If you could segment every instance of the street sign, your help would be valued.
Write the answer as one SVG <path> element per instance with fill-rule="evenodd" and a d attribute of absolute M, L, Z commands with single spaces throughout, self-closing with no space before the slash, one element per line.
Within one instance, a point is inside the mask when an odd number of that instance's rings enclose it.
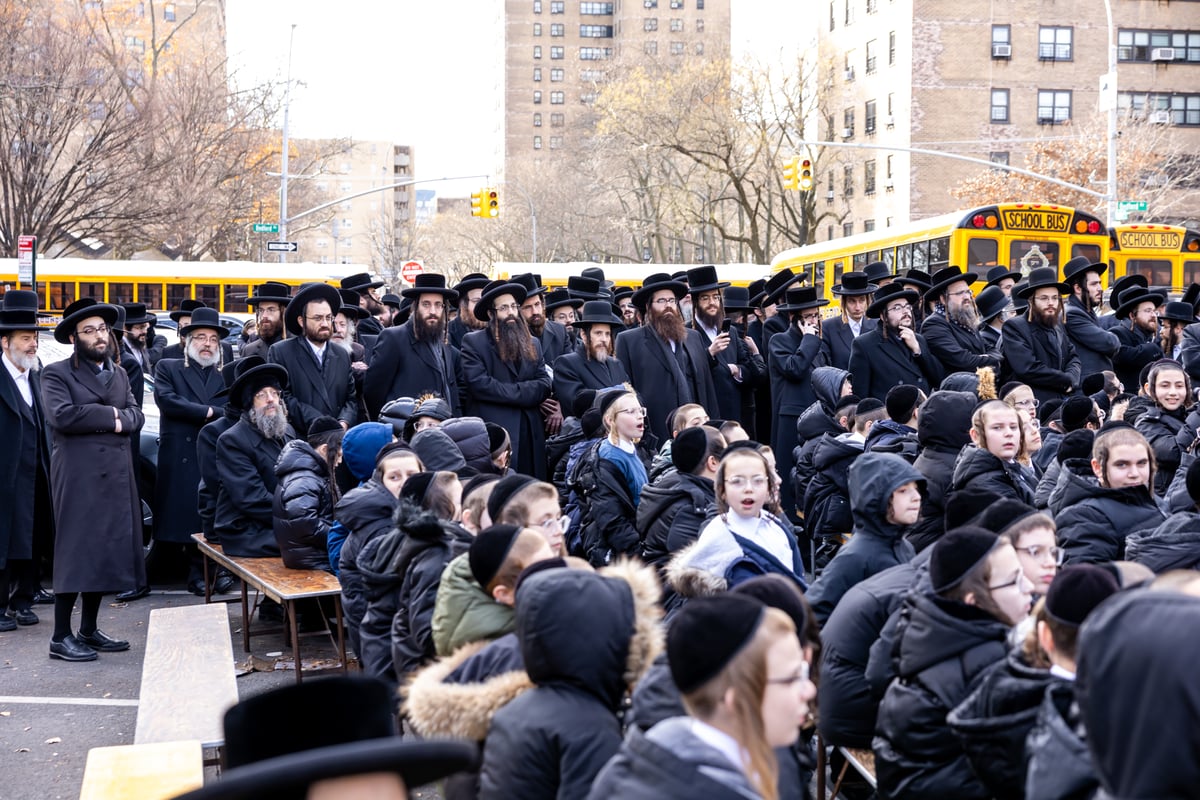
<path fill-rule="evenodd" d="M 407 282 L 411 284 L 415 281 L 415 277 L 423 273 L 423 263 L 418 260 L 410 260 L 401 265 L 400 276 Z"/>
<path fill-rule="evenodd" d="M 266 251 L 275 252 L 296 252 L 298 249 L 298 243 L 293 241 L 270 241 L 266 243 Z"/>
<path fill-rule="evenodd" d="M 1148 205 L 1147 201 L 1118 201 L 1118 210 L 1129 211 L 1146 212 L 1148 209 Z"/>
<path fill-rule="evenodd" d="M 253 228 L 253 232 L 258 233 L 278 233 L 280 229 L 279 223 L 254 223 Z"/>
<path fill-rule="evenodd" d="M 18 237 L 17 249 L 18 253 L 18 283 L 22 286 L 33 287 L 35 280 L 36 236 L 22 235 Z"/>

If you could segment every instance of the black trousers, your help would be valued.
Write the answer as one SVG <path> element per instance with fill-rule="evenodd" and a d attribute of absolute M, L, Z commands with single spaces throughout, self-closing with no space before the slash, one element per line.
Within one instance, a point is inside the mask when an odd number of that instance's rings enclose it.
<path fill-rule="evenodd" d="M 9 559 L 5 567 L 0 568 L 0 613 L 5 613 L 9 610 L 31 610 L 34 596 L 39 588 L 35 563 L 32 559 Z"/>

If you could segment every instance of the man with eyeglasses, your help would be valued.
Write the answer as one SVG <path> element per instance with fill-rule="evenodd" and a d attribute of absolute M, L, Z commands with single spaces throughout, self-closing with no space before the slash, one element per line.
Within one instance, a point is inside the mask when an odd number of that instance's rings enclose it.
<path fill-rule="evenodd" d="M 55 616 L 49 657 L 69 661 L 95 661 L 98 651 L 112 652 L 129 649 L 129 642 L 110 637 L 96 627 L 103 593 L 135 590 L 147 584 L 141 534 L 142 516 L 131 443 L 144 424 L 144 417 L 134 400 L 125 371 L 115 364 L 111 331 L 117 320 L 118 308 L 86 298 L 69 305 L 54 332 L 57 342 L 74 345 L 73 357 L 48 365 L 42 371 L 42 400 L 52 437 L 50 467 L 56 535 L 54 565 Z M 71 613 L 78 595 L 82 594 L 82 613 L 78 635 L 72 634 Z"/>
<path fill-rule="evenodd" d="M 299 430 L 306 431 L 318 417 L 327 416 L 337 419 L 347 429 L 358 422 L 358 405 L 349 352 L 331 343 L 335 314 L 342 308 L 342 296 L 336 288 L 327 284 L 310 284 L 301 288 L 288 304 L 284 321 L 289 337 L 271 346 L 268 352 L 268 361 L 286 367 L 290 383 L 285 397 L 291 422 Z"/>
<path fill-rule="evenodd" d="M 875 293 L 873 302 L 867 307 L 866 316 L 880 323 L 854 340 L 849 363 L 855 394 L 884 401 L 892 388 L 904 384 L 915 386 L 928 396 L 940 383 L 944 375 L 940 361 L 931 353 L 925 338 L 914 330 L 913 303 L 919 299 L 919 293 L 898 282 L 884 287 Z"/>
<path fill-rule="evenodd" d="M 257 287 L 255 293 L 247 298 L 247 303 L 255 312 L 257 339 L 242 346 L 240 350 L 240 357 L 255 355 L 265 358 L 271 346 L 284 338 L 284 312 L 291 295 L 291 287 L 281 282 L 267 281 Z"/>
<path fill-rule="evenodd" d="M 671 437 L 668 417 L 676 408 L 696 402 L 711 414 L 719 408 L 710 367 L 710 354 L 697 331 L 686 328 L 678 308 L 679 300 L 688 294 L 687 285 L 664 273 L 649 275 L 632 298 L 644 321 L 641 327 L 624 331 L 617 338 L 616 353 L 630 378 L 634 389 L 644 398 L 648 412 L 647 424 L 660 444 Z"/>
<path fill-rule="evenodd" d="M 1070 286 L 1058 280 L 1058 270 L 1054 267 L 1040 267 L 1031 270 L 1024 286 L 1014 292 L 1020 298 L 1026 298 L 1030 301 L 1025 315 L 1007 320 L 1003 325 L 1001 341 L 1002 354 L 1010 370 L 1010 379 L 1027 384 L 1040 402 L 1064 398 L 1078 388 L 1081 378 L 1080 360 L 1062 322 L 1063 318 L 1062 296 L 1072 291 Z"/>
<path fill-rule="evenodd" d="M 973 373 L 981 367 L 999 368 L 1001 360 L 998 350 L 989 347 L 978 330 L 980 319 L 971 288 L 977 279 L 977 275 L 952 266 L 937 270 L 932 276 L 933 284 L 924 297 L 935 300 L 934 312 L 925 318 L 921 326 L 921 331 L 933 356 L 939 360 L 946 373 L 961 372 Z"/>
<path fill-rule="evenodd" d="M 185 327 L 190 324 L 191 317 L 195 310 L 209 307 L 201 300 L 183 299 L 177 309 L 170 312 L 168 316 L 176 323 L 176 330 Z M 183 357 L 184 351 L 184 344 L 181 338 L 171 345 L 165 346 L 160 348 L 157 340 L 163 337 L 156 337 L 156 341 L 152 348 L 152 352 L 158 351 L 157 357 L 151 358 L 151 365 L 156 366 L 158 360 L 165 359 L 179 359 Z M 231 342 L 221 341 L 223 363 L 232 363 L 235 358 Z"/>

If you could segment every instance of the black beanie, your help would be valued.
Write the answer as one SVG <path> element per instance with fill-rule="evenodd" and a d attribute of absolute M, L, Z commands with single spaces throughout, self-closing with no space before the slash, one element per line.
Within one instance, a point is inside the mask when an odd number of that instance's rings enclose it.
<path fill-rule="evenodd" d="M 1060 410 L 1062 426 L 1065 432 L 1080 430 L 1086 426 L 1089 418 L 1094 412 L 1094 405 L 1090 397 L 1078 396 L 1072 396 L 1064 401 Z"/>
<path fill-rule="evenodd" d="M 1104 390 L 1105 382 L 1105 378 L 1102 372 L 1094 372 L 1084 377 L 1081 383 L 1081 393 L 1084 395 L 1093 395 Z"/>
<path fill-rule="evenodd" d="M 725 593 L 714 596 L 694 598 L 684 605 L 672 621 L 667 634 L 667 649 L 670 672 L 677 687 L 682 694 L 688 694 L 698 689 L 716 677 L 753 637 L 761 621 L 765 608 L 761 601 L 743 594 Z"/>
<path fill-rule="evenodd" d="M 984 489 L 966 488 L 954 492 L 946 499 L 944 514 L 944 530 L 948 531 L 966 525 L 994 503 L 1002 499 L 1001 495 Z"/>
<path fill-rule="evenodd" d="M 684 429 L 676 436 L 671 445 L 671 460 L 674 466 L 682 473 L 691 474 L 703 461 L 708 449 L 708 438 L 703 426 Z"/>
<path fill-rule="evenodd" d="M 481 531 L 471 543 L 468 553 L 468 563 L 473 576 L 480 586 L 486 590 L 487 585 L 493 580 L 503 565 L 522 528 L 516 525 L 492 525 L 492 526 Z"/>
<path fill-rule="evenodd" d="M 497 482 L 487 502 L 487 511 L 493 522 L 498 521 L 502 509 L 512 496 L 529 484 L 535 481 L 533 477 L 518 473 L 513 473 L 502 478 Z"/>
<path fill-rule="evenodd" d="M 920 390 L 915 386 L 907 384 L 901 384 L 890 389 L 887 394 L 885 404 L 889 418 L 898 423 L 904 424 L 910 420 L 920 398 Z"/>
<path fill-rule="evenodd" d="M 1001 533 L 1027 517 L 1040 513 L 1036 508 L 1013 498 L 1000 498 L 991 504 L 980 513 L 969 521 L 971 525 L 979 527 L 996 534 Z"/>
<path fill-rule="evenodd" d="M 856 406 L 855 411 L 856 416 L 876 411 L 885 408 L 885 404 L 877 398 L 871 397 L 860 399 Z"/>
<path fill-rule="evenodd" d="M 1065 435 L 1061 441 L 1055 457 L 1060 464 L 1069 459 L 1091 458 L 1095 435 L 1094 431 L 1085 428 L 1073 430 Z"/>
<path fill-rule="evenodd" d="M 1105 569 L 1091 564 L 1066 566 L 1055 576 L 1046 594 L 1045 607 L 1048 616 L 1058 623 L 1077 628 L 1082 625 L 1088 614 L 1107 598 L 1119 591 L 1120 587 L 1115 577 Z"/>
<path fill-rule="evenodd" d="M 860 399 L 858 396 L 851 394 L 839 398 L 834 409 L 834 418 L 839 417 L 846 409 L 859 405 Z"/>
<path fill-rule="evenodd" d="M 329 416 L 318 416 L 310 425 L 307 432 L 307 437 L 310 438 L 325 433 L 333 431 L 341 431 L 342 427 L 339 421 Z"/>
<path fill-rule="evenodd" d="M 767 606 L 784 611 L 792 620 L 796 628 L 798 636 L 802 641 L 805 637 L 809 621 L 809 607 L 800 590 L 792 580 L 777 573 L 768 573 L 744 581 L 731 591 L 736 594 L 745 594 L 757 599 Z"/>
<path fill-rule="evenodd" d="M 981 527 L 967 526 L 949 531 L 934 544 L 929 562 L 929 572 L 933 592 L 942 594 L 960 585 L 967 576 L 986 559 L 998 541 L 997 535 Z"/>
<path fill-rule="evenodd" d="M 432 471 L 424 471 L 412 475 L 404 482 L 399 495 L 400 499 L 405 500 L 419 507 L 423 507 L 423 500 L 436 474 Z"/>
<path fill-rule="evenodd" d="M 1195 505 L 1200 505 L 1200 459 L 1195 459 L 1189 466 L 1185 477 L 1187 493 Z"/>

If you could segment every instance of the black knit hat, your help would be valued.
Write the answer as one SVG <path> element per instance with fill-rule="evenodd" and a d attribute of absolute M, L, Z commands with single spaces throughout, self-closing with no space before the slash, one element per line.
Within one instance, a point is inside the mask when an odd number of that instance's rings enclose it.
<path fill-rule="evenodd" d="M 310 425 L 307 432 L 307 437 L 311 437 L 332 431 L 338 431 L 342 430 L 342 426 L 337 420 L 332 417 L 323 415 L 316 418 Z"/>
<path fill-rule="evenodd" d="M 750 579 L 741 583 L 731 591 L 735 594 L 744 594 L 757 599 L 767 606 L 784 611 L 792 620 L 796 628 L 798 637 L 804 640 L 809 622 L 809 606 L 795 582 L 777 573 L 768 573 Z"/>
<path fill-rule="evenodd" d="M 487 504 L 487 508 L 490 518 L 494 521 L 498 520 L 505 504 L 518 492 L 529 484 L 535 482 L 535 478 L 519 473 L 513 473 L 500 479 L 494 487 Z"/>
<path fill-rule="evenodd" d="M 684 605 L 672 622 L 667 633 L 667 649 L 670 672 L 678 689 L 685 695 L 695 691 L 716 677 L 749 642 L 756 632 L 766 608 L 760 600 L 741 594 L 725 593 L 714 596 L 694 598 Z"/>
<path fill-rule="evenodd" d="M 1088 422 L 1088 418 L 1094 413 L 1094 406 L 1090 397 L 1080 396 L 1073 396 L 1068 398 L 1063 402 L 1060 413 L 1062 425 L 1065 431 L 1070 432 L 1084 428 Z"/>
<path fill-rule="evenodd" d="M 835 418 L 841 415 L 843 411 L 851 407 L 856 407 L 860 402 L 860 398 L 856 395 L 851 394 L 841 397 L 836 404 L 834 410 L 834 416 Z"/>
<path fill-rule="evenodd" d="M 887 393 L 885 401 L 888 416 L 894 421 L 900 423 L 907 423 L 918 404 L 921 392 L 918 387 L 908 384 L 901 384 L 890 389 Z"/>
<path fill-rule="evenodd" d="M 1105 378 L 1102 372 L 1095 372 L 1089 374 L 1082 379 L 1081 386 L 1081 393 L 1084 395 L 1093 395 L 1104 390 Z"/>
<path fill-rule="evenodd" d="M 414 474 L 407 478 L 402 487 L 399 495 L 400 499 L 408 501 L 421 508 L 428 490 L 437 473 L 432 471 L 425 471 Z"/>
<path fill-rule="evenodd" d="M 1082 625 L 1087 616 L 1103 601 L 1120 590 L 1117 580 L 1111 573 L 1100 567 L 1089 564 L 1066 566 L 1055 577 L 1046 593 L 1045 608 L 1048 616 L 1060 624 L 1077 628 Z"/>
<path fill-rule="evenodd" d="M 674 466 L 682 473 L 691 474 L 704 460 L 708 447 L 708 439 L 702 425 L 691 428 L 686 428 L 676 436 L 671 445 L 671 460 Z"/>
<path fill-rule="evenodd" d="M 1189 466 L 1185 478 L 1187 491 L 1189 496 L 1196 505 L 1200 506 L 1200 459 L 1196 459 Z"/>
<path fill-rule="evenodd" d="M 999 534 L 1026 518 L 1039 513 L 1036 508 L 1013 498 L 1001 498 L 991 504 L 968 522 L 972 525 L 982 528 L 995 534 Z"/>
<path fill-rule="evenodd" d="M 967 526 L 949 531 L 933 545 L 929 565 L 929 572 L 933 592 L 942 594 L 960 585 L 988 556 L 997 543 L 997 535 L 981 527 Z"/>
<path fill-rule="evenodd" d="M 471 543 L 468 553 L 468 562 L 472 575 L 481 587 L 485 588 L 495 577 L 503 565 L 522 528 L 515 525 L 500 524 L 491 526 L 481 531 Z"/>
<path fill-rule="evenodd" d="M 1069 459 L 1091 458 L 1094 443 L 1095 433 L 1089 429 L 1085 429 L 1074 430 L 1066 434 L 1061 441 L 1055 457 L 1058 462 L 1062 463 Z"/>
<path fill-rule="evenodd" d="M 967 525 L 994 503 L 1002 499 L 1000 495 L 985 489 L 965 488 L 952 493 L 947 497 L 944 508 L 944 530 L 948 531 Z"/>
<path fill-rule="evenodd" d="M 855 411 L 856 416 L 876 411 L 885 408 L 884 402 L 874 397 L 867 397 L 862 399 L 857 403 Z"/>

